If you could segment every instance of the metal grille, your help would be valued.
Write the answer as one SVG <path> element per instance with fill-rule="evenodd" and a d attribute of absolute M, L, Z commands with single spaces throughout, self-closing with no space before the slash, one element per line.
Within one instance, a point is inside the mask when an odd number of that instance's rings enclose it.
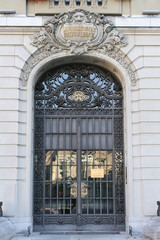
<path fill-rule="evenodd" d="M 103 5 L 108 1 L 104 0 L 88 0 L 84 1 L 78 0 L 66 0 L 62 1 L 58 0 L 50 0 L 51 3 L 55 5 L 53 6 L 60 6 L 58 5 L 63 6 L 82 6 L 80 7 L 84 6 L 82 7 L 89 6 L 101 6 Z"/>
<path fill-rule="evenodd" d="M 34 173 L 34 221 L 35 229 L 55 229 L 55 226 L 68 226 L 74 230 L 78 227 L 82 230 L 86 230 L 88 226 L 95 225 L 97 229 L 124 230 L 125 209 L 124 186 L 123 135 L 122 90 L 120 83 L 111 73 L 95 66 L 75 64 L 59 67 L 48 72 L 37 82 L 35 90 L 35 150 Z"/>

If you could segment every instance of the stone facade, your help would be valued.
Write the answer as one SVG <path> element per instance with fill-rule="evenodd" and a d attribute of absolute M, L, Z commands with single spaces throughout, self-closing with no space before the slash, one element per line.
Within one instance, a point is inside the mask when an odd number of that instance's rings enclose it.
<path fill-rule="evenodd" d="M 107 52 L 101 52 L 96 49 L 78 56 L 75 52 L 64 52 L 66 51 L 55 52 L 39 59 L 37 64 L 27 72 L 27 64 L 29 64 L 29 59 L 34 58 L 37 48 L 31 44 L 35 35 L 39 33 L 40 29 L 50 17 L 41 16 L 29 17 L 25 15 L 5 16 L 1 15 L 0 20 L 0 126 L 0 199 L 3 203 L 3 215 L 15 224 L 17 231 L 26 231 L 27 227 L 32 225 L 32 183 L 33 178 L 32 174 L 33 170 L 33 93 L 35 83 L 42 72 L 52 64 L 79 62 L 93 62 L 108 69 L 116 75 L 121 81 L 124 91 L 124 129 L 125 147 L 126 187 L 126 232 L 131 225 L 134 233 L 143 232 L 144 227 L 149 223 L 150 219 L 156 216 L 157 208 L 156 202 L 159 200 L 160 184 L 160 113 L 160 24 L 160 20 L 159 16 L 137 16 L 115 17 L 111 16 L 107 18 L 113 21 L 116 28 L 127 37 L 128 44 L 121 49 L 118 55 L 113 56 Z M 155 1 L 155 10 L 159 5 L 159 1 Z M 23 81 L 26 75 L 27 81 Z M 126 61 L 124 65 L 122 59 Z M 127 70 L 131 67 L 131 72 Z"/>

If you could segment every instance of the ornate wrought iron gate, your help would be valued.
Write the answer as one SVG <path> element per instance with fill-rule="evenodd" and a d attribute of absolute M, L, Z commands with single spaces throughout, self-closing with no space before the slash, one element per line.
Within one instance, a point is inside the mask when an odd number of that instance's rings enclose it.
<path fill-rule="evenodd" d="M 75 64 L 64 66 L 51 70 L 41 77 L 37 83 L 35 89 L 35 149 L 34 172 L 34 226 L 35 230 L 55 230 L 59 229 L 72 230 L 87 230 L 94 226 L 94 230 L 124 230 L 125 218 L 124 177 L 123 144 L 123 124 L 122 91 L 121 84 L 111 73 L 98 67 L 90 65 Z"/>

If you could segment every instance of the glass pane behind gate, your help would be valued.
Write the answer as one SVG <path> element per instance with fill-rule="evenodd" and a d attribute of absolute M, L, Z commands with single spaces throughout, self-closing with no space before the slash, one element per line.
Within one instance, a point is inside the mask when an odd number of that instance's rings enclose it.
<path fill-rule="evenodd" d="M 76 181 L 77 183 L 77 167 L 76 152 L 74 151 L 47 151 L 46 153 L 45 168 L 45 174 L 46 178 L 45 183 L 45 214 L 75 214 L 76 212 L 76 204 L 77 200 L 75 195 L 75 197 L 71 195 L 71 190 L 72 186 Z"/>
<path fill-rule="evenodd" d="M 82 151 L 82 168 L 81 172 L 82 178 L 83 183 L 87 186 L 88 190 L 88 193 L 82 201 L 82 212 L 88 214 L 113 214 L 113 169 L 112 152 L 110 151 L 90 151 L 86 150 L 88 151 Z"/>
<path fill-rule="evenodd" d="M 99 118 L 95 117 L 77 118 L 46 118 L 46 149 L 49 149 L 46 153 L 45 167 L 46 171 L 45 197 L 46 201 L 45 209 L 45 213 L 50 214 L 77 214 L 77 191 L 78 193 L 77 184 L 77 173 L 80 174 L 81 184 L 81 212 L 88 214 L 113 214 L 113 168 L 112 151 L 106 151 L 106 149 L 112 149 L 113 140 L 112 139 L 112 119 L 104 117 Z M 81 150 L 80 162 L 81 169 L 77 169 L 77 153 Z M 70 150 L 68 149 L 79 149 L 78 151 Z"/>
<path fill-rule="evenodd" d="M 101 150 L 111 149 L 113 148 L 113 144 L 112 127 L 112 119 L 110 118 L 104 118 L 100 117 L 102 118 L 82 118 L 81 121 L 81 149 L 84 150 L 88 149 L 89 150 L 96 150 L 103 149 Z"/>
<path fill-rule="evenodd" d="M 77 164 L 76 151 L 46 151 L 45 172 L 46 179 L 45 184 L 45 214 L 74 214 L 78 211 L 76 210 L 77 204 Z M 82 213 L 89 214 L 113 214 L 113 170 L 112 151 L 86 151 L 82 151 L 81 160 L 82 164 L 81 173 L 81 183 Z M 95 169 L 97 170 L 93 175 L 91 171 Z M 101 171 L 99 177 L 99 170 L 103 170 L 101 174 Z"/>
<path fill-rule="evenodd" d="M 46 149 L 61 150 L 67 149 L 68 150 L 73 149 L 77 149 L 77 135 L 78 128 L 80 128 L 80 135 L 82 136 L 78 136 L 81 140 L 81 149 L 84 150 L 88 149 L 93 150 L 97 150 L 102 149 L 100 150 L 112 149 L 113 147 L 112 119 L 110 118 L 85 118 L 80 119 L 80 124 L 78 127 L 77 119 L 75 118 L 47 118 L 46 121 L 46 136 L 45 141 Z"/>

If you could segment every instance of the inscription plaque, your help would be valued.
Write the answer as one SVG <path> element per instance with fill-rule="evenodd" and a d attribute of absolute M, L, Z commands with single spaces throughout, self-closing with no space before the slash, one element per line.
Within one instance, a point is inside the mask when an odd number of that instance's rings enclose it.
<path fill-rule="evenodd" d="M 104 169 L 91 169 L 91 178 L 104 178 Z"/>

